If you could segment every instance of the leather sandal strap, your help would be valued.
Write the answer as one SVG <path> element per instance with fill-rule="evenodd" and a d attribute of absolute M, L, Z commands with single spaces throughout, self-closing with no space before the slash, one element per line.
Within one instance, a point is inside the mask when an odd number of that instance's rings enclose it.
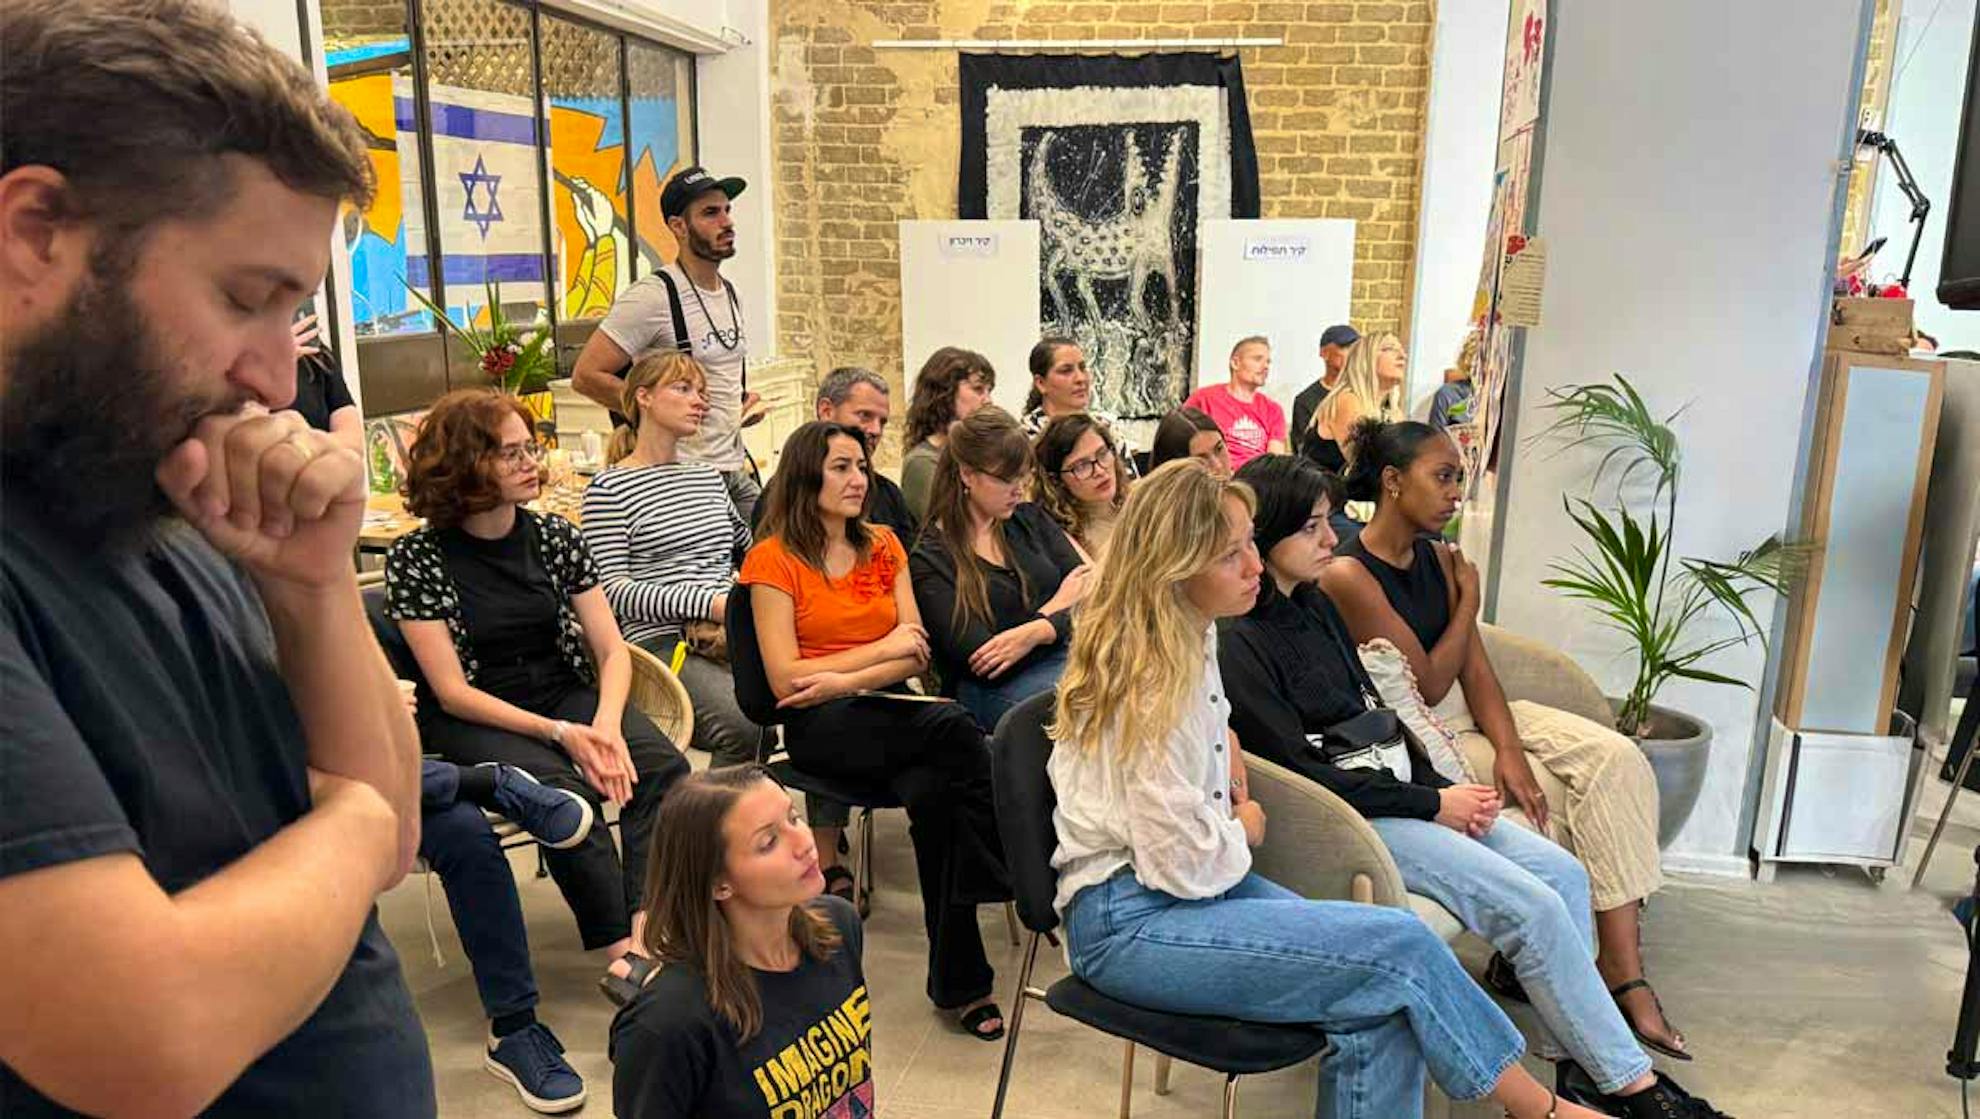
<path fill-rule="evenodd" d="M 1652 990 L 1651 986 L 1647 979 L 1640 977 L 1625 982 L 1610 989 L 1611 996 L 1618 999 L 1629 992 L 1639 989 Z"/>

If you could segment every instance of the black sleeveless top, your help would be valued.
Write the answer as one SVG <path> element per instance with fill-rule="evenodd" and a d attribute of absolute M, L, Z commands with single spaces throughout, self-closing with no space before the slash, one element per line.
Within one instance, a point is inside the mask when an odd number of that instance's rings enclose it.
<path fill-rule="evenodd" d="M 1345 453 L 1338 441 L 1321 436 L 1316 430 L 1309 427 L 1298 436 L 1297 452 L 1303 457 L 1338 477 L 1344 475 L 1346 467 Z"/>
<path fill-rule="evenodd" d="M 1432 538 L 1418 536 L 1412 543 L 1412 565 L 1406 569 L 1398 568 L 1369 553 L 1359 537 L 1337 548 L 1335 554 L 1355 558 L 1374 576 L 1391 606 L 1415 634 L 1426 652 L 1430 650 L 1448 627 L 1450 616 L 1448 585 Z"/>

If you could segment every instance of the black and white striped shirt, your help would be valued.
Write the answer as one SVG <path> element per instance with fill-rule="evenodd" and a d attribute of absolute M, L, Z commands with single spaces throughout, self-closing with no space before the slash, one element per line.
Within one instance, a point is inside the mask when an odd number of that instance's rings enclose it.
<path fill-rule="evenodd" d="M 637 644 L 679 635 L 685 622 L 710 619 L 713 599 L 730 591 L 739 557 L 752 545 L 751 533 L 734 508 L 718 470 L 703 463 L 678 463 L 609 469 L 596 477 L 584 492 L 582 530 L 597 565 L 602 586 L 627 641 Z"/>

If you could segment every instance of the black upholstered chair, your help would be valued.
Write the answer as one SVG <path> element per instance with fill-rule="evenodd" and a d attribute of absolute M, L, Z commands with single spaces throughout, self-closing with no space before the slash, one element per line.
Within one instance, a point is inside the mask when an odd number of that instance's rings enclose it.
<path fill-rule="evenodd" d="M 1060 924 L 1053 906 L 1058 877 L 1050 861 L 1057 844 L 1052 819 L 1056 799 L 1045 769 L 1053 744 L 1046 731 L 1055 696 L 1049 691 L 1028 698 L 1005 715 L 996 730 L 992 749 L 996 808 L 1019 917 L 1030 932 L 1012 1011 L 991 1119 L 1001 1117 L 1028 1000 L 1041 1000 L 1058 1013 L 1128 1042 L 1123 1076 L 1121 1116 L 1128 1116 L 1135 1044 L 1146 1046 L 1159 1054 L 1225 1074 L 1224 1117 L 1235 1116 L 1237 1079 L 1242 1075 L 1274 1071 L 1317 1056 L 1327 1045 L 1327 1036 L 1317 1028 L 1244 1022 L 1240 1020 L 1159 1012 L 1112 999 L 1071 974 L 1042 991 L 1030 985 L 1040 942 Z M 1158 1092 L 1165 1090 L 1165 1068 L 1158 1072 Z"/>

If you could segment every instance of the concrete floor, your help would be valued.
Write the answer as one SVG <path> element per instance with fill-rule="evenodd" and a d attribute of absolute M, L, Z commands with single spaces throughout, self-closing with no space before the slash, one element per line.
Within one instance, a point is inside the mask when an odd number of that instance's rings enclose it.
<path fill-rule="evenodd" d="M 1943 1073 L 1966 965 L 1965 947 L 1947 908 L 1972 886 L 1971 852 L 1980 840 L 1980 796 L 1963 796 L 1923 888 L 1912 893 L 1909 872 L 1892 872 L 1881 888 L 1860 871 L 1789 868 L 1772 884 L 1676 876 L 1650 906 L 1645 931 L 1646 956 L 1669 1013 L 1687 1033 L 1698 1061 L 1668 1067 L 1690 1088 L 1737 1117 L 1927 1119 L 1960 1115 L 1959 1085 Z M 891 811 L 879 817 L 879 891 L 867 927 L 865 969 L 875 1010 L 874 1062 L 879 1113 L 892 1119 L 956 1119 L 988 1116 L 1002 1047 L 965 1038 L 939 1019 L 923 997 L 924 948 L 903 816 Z M 443 1118 L 530 1115 L 509 1087 L 481 1069 L 483 1019 L 436 880 L 430 883 L 432 919 L 444 965 L 436 964 L 425 921 L 427 878 L 414 877 L 382 900 L 383 923 L 400 951 L 430 1039 Z M 561 1038 L 592 1094 L 583 1114 L 610 1115 L 610 1067 L 605 1051 L 611 1008 L 594 987 L 600 963 L 580 950 L 571 918 L 552 882 L 534 877 L 534 856 L 515 857 L 543 1001 L 538 1014 Z M 1034 1005 L 1025 1026 L 1006 1114 L 1016 1119 L 1112 1115 L 1119 1094 L 1120 1044 Z M 1154 1095 L 1152 1061 L 1145 1051 L 1138 1062 L 1134 1113 L 1149 1117 L 1217 1114 L 1222 1078 L 1178 1065 L 1169 1097 Z M 1310 1115 L 1315 1073 L 1310 1065 L 1241 1082 L 1240 1113 L 1250 1116 Z M 1015 982 L 1022 951 L 1010 946 L 999 909 L 980 913 L 1003 992 Z M 1911 844 L 1914 859 L 1948 786 L 1929 779 Z M 1048 947 L 1041 951 L 1041 987 L 1064 972 L 1062 959 Z M 1486 954 L 1470 940 L 1459 951 L 1476 973 Z M 1550 1078 L 1550 1066 L 1528 1059 L 1536 1074 Z"/>

